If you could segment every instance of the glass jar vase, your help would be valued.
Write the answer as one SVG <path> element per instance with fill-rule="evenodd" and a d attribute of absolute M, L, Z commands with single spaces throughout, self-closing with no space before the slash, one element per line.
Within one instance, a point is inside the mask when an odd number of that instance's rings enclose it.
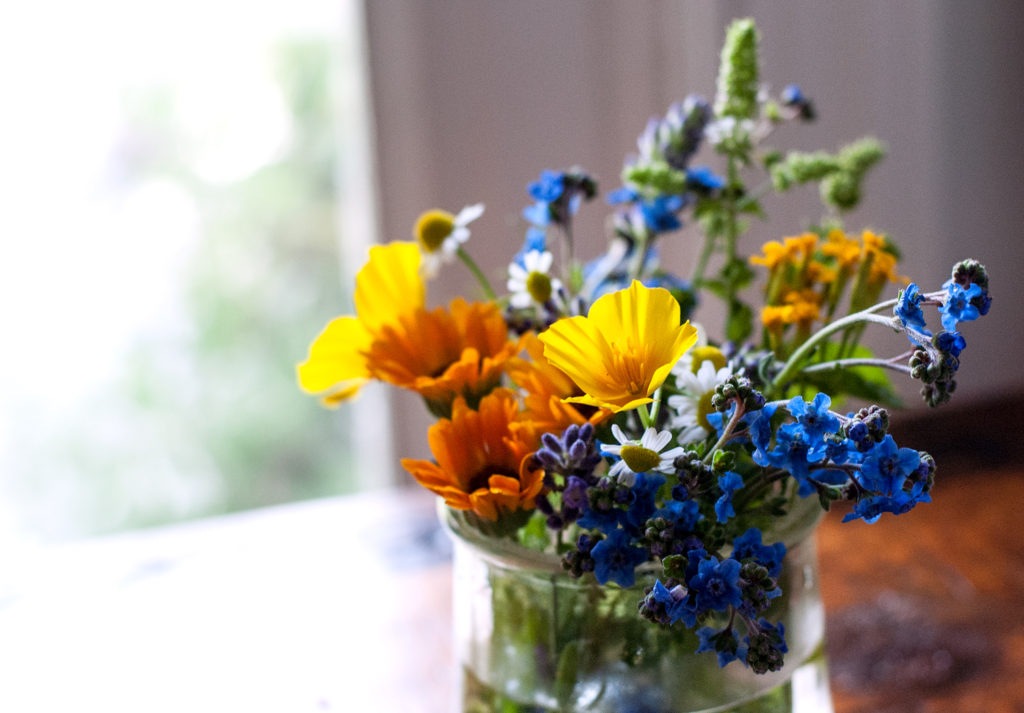
<path fill-rule="evenodd" d="M 656 571 L 639 569 L 634 587 L 599 586 L 590 575 L 577 580 L 563 570 L 559 557 L 525 548 L 508 539 L 489 538 L 449 517 L 442 506 L 442 519 L 454 541 L 454 654 L 459 667 L 458 710 L 462 713 L 684 713 L 688 712 L 829 713 L 832 709 L 824 656 L 824 613 L 819 587 L 814 531 L 822 511 L 813 497 L 800 501 L 765 537 L 765 542 L 783 541 L 788 549 L 779 582 L 785 594 L 774 600 L 766 618 L 784 622 L 788 650 L 782 670 L 758 675 L 736 661 L 721 669 L 714 653 L 696 653 L 698 637 L 681 624 L 664 628 L 640 617 L 637 606 L 647 587 L 653 586 Z"/>

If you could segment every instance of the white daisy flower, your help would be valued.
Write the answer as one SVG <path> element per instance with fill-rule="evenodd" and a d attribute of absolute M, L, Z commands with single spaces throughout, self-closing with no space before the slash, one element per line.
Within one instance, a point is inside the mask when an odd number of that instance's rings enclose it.
<path fill-rule="evenodd" d="M 553 262 L 553 255 L 548 251 L 531 250 L 524 256 L 522 265 L 513 261 L 509 266 L 509 278 L 507 282 L 507 288 L 511 294 L 510 303 L 515 308 L 525 308 L 535 303 L 544 304 L 562 287 L 560 281 L 547 275 Z"/>
<path fill-rule="evenodd" d="M 484 211 L 484 205 L 481 203 L 464 207 L 457 215 L 438 209 L 427 211 L 420 216 L 414 228 L 414 235 L 421 249 L 422 258 L 421 271 L 427 278 L 435 275 L 441 264 L 452 260 L 460 246 L 467 241 L 470 235 L 468 224 L 480 217 Z"/>
<path fill-rule="evenodd" d="M 696 374 L 689 370 L 677 374 L 676 384 L 681 393 L 670 396 L 667 401 L 669 406 L 675 413 L 670 422 L 670 427 L 678 432 L 677 440 L 681 444 L 685 445 L 702 440 L 716 431 L 707 420 L 708 414 L 712 412 L 711 400 L 716 388 L 730 378 L 734 372 L 729 365 L 717 369 L 712 360 L 708 359 L 702 362 Z"/>
<path fill-rule="evenodd" d="M 627 437 L 618 425 L 612 425 L 612 432 L 619 445 L 601 445 L 601 454 L 619 456 L 621 460 L 615 463 L 609 471 L 609 476 L 619 476 L 620 481 L 632 486 L 637 474 L 652 471 L 667 473 L 674 472 L 673 461 L 685 452 L 682 447 L 675 447 L 663 453 L 660 451 L 671 441 L 672 435 L 670 431 L 659 431 L 653 427 L 649 427 L 638 441 Z"/>

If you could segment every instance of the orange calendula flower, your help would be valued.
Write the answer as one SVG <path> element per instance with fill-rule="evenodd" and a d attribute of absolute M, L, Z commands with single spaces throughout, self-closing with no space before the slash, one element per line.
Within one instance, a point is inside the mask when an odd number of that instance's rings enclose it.
<path fill-rule="evenodd" d="M 523 345 L 530 359 L 516 357 L 509 361 L 506 370 L 512 381 L 526 392 L 524 399 L 525 415 L 535 426 L 538 432 L 560 433 L 573 424 L 580 425 L 589 422 L 595 426 L 613 415 L 611 411 L 584 404 L 568 403 L 563 399 L 582 395 L 582 391 L 564 372 L 549 363 L 543 353 L 543 344 L 536 335 L 529 333 L 523 337 Z"/>
<path fill-rule="evenodd" d="M 469 303 L 457 297 L 448 309 L 438 308 L 430 311 L 422 309 L 401 317 L 396 324 L 387 326 L 378 338 L 370 344 L 365 353 L 374 377 L 421 394 L 436 415 L 447 415 L 453 400 L 460 395 L 473 406 L 485 394 L 498 386 L 506 361 L 519 351 L 518 341 L 508 341 L 508 330 L 499 308 L 494 303 Z"/>
<path fill-rule="evenodd" d="M 651 394 L 660 387 L 676 362 L 697 340 L 697 330 L 687 322 L 681 325 L 679 305 L 668 290 L 661 288 L 647 288 L 635 280 L 629 288 L 602 296 L 591 307 L 587 317 L 578 316 L 559 320 L 540 335 L 545 358 L 572 379 L 585 395 L 566 399 L 570 403 L 582 403 L 618 412 L 635 408 L 652 401 Z"/>
<path fill-rule="evenodd" d="M 357 316 L 335 318 L 311 345 L 308 360 L 298 366 L 299 383 L 306 392 L 323 395 L 324 404 L 332 406 L 355 395 L 368 379 L 378 379 L 422 394 L 434 412 L 446 416 L 455 397 L 461 396 L 473 404 L 498 385 L 505 361 L 518 351 L 518 342 L 507 340 L 507 327 L 497 305 L 490 303 L 469 303 L 457 297 L 448 308 L 425 309 L 425 287 L 420 274 L 420 251 L 414 243 L 394 243 L 371 248 L 369 263 L 357 274 L 355 300 Z"/>
<path fill-rule="evenodd" d="M 420 257 L 419 250 L 415 243 L 399 243 L 370 247 L 368 262 L 356 276 L 355 303 L 357 316 L 344 316 L 331 321 L 310 347 L 308 359 L 296 368 L 300 385 L 306 392 L 323 395 L 324 404 L 332 406 L 355 395 L 364 384 L 373 377 L 366 352 L 385 330 L 423 307 L 425 300 L 425 287 L 419 275 Z"/>
<path fill-rule="evenodd" d="M 481 399 L 477 410 L 470 409 L 461 397 L 454 401 L 451 419 L 441 419 L 428 430 L 428 442 L 436 462 L 403 458 L 402 464 L 421 485 L 444 498 L 447 505 L 457 510 L 470 510 L 486 520 L 496 521 L 502 513 L 532 509 L 543 487 L 544 472 L 532 455 L 538 446 L 537 432 L 531 423 L 520 420 L 519 408 L 515 393 L 507 389 L 498 389 Z"/>

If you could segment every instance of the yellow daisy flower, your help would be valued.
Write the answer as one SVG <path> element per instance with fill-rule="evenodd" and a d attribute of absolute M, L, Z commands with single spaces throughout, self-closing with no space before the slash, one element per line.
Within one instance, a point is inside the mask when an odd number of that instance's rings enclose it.
<path fill-rule="evenodd" d="M 835 258 L 840 269 L 848 273 L 854 269 L 860 260 L 861 254 L 860 243 L 856 240 L 848 238 L 843 232 L 837 229 L 832 229 L 827 236 L 827 240 L 821 247 L 821 251 L 825 256 Z"/>
<path fill-rule="evenodd" d="M 697 341 L 696 329 L 687 322 L 680 325 L 680 307 L 667 289 L 647 288 L 635 280 L 629 288 L 605 295 L 595 301 L 586 317 L 578 316 L 559 320 L 540 335 L 546 359 L 572 379 L 583 391 L 583 396 L 567 398 L 568 402 L 588 404 L 618 412 L 632 409 L 652 401 L 651 394 L 660 387 L 682 354 Z"/>
<path fill-rule="evenodd" d="M 790 246 L 781 243 L 777 241 L 767 241 L 762 246 L 763 255 L 754 255 L 749 258 L 751 263 L 765 266 L 772 269 L 779 265 L 789 262 L 793 258 L 793 253 Z"/>

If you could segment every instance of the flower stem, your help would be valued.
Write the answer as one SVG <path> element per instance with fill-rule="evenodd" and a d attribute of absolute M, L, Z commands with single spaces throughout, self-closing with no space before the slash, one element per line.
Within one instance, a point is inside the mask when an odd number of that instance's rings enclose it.
<path fill-rule="evenodd" d="M 911 370 L 907 365 L 895 363 L 891 360 L 872 358 L 846 358 L 823 362 L 806 367 L 801 370 L 802 373 L 811 373 L 848 367 L 863 366 L 874 366 L 883 368 L 887 368 L 909 374 Z"/>
<path fill-rule="evenodd" d="M 641 404 L 636 408 L 640 419 L 642 428 L 646 430 L 648 428 L 652 425 L 652 420 L 646 404 Z"/>
<path fill-rule="evenodd" d="M 731 437 L 734 429 L 744 414 L 744 410 L 742 401 L 737 401 L 735 411 L 724 429 L 721 436 L 703 459 L 704 463 L 710 463 L 715 452 L 725 444 Z"/>
<path fill-rule="evenodd" d="M 650 413 L 651 425 L 656 425 L 658 419 L 661 403 L 661 393 L 662 389 L 660 386 L 653 395 L 654 401 Z"/>
<path fill-rule="evenodd" d="M 489 281 L 483 272 L 472 259 L 463 247 L 459 246 L 456 252 L 457 255 L 477 279 L 481 286 L 486 297 L 492 301 L 496 301 L 497 297 Z"/>
<path fill-rule="evenodd" d="M 829 336 L 834 333 L 856 324 L 871 322 L 894 327 L 893 317 L 884 317 L 873 313 L 887 303 L 881 303 L 865 310 L 848 315 L 825 326 L 809 338 L 795 350 L 786 362 L 782 370 L 772 382 L 772 387 L 780 387 L 785 385 L 800 369 L 801 362 L 821 343 Z"/>

